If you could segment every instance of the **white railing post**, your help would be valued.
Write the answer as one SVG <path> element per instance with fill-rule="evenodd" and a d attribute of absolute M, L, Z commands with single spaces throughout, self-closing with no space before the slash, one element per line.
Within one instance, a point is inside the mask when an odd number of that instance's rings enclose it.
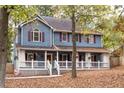
<path fill-rule="evenodd" d="M 60 74 L 60 69 L 58 68 L 60 68 L 58 63 L 59 62 L 55 60 L 55 65 L 59 76 Z"/>
<path fill-rule="evenodd" d="M 50 69 L 49 67 L 50 75 L 52 75 L 52 65 L 50 63 Z"/>
<path fill-rule="evenodd" d="M 83 63 L 83 59 L 81 62 L 81 68 L 83 69 L 84 64 Z"/>
<path fill-rule="evenodd" d="M 98 59 L 98 69 L 100 69 L 100 61 Z"/>
<path fill-rule="evenodd" d="M 32 70 L 34 66 L 33 65 L 33 58 L 31 62 L 32 66 L 31 64 Z"/>
<path fill-rule="evenodd" d="M 68 69 L 68 60 L 66 60 L 66 69 Z"/>
<path fill-rule="evenodd" d="M 45 68 L 46 70 L 47 60 L 47 51 L 45 51 Z"/>

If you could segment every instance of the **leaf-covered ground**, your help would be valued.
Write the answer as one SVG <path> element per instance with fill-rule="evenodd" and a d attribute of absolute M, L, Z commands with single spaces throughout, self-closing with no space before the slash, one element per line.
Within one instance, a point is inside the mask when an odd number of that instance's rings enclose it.
<path fill-rule="evenodd" d="M 59 88 L 57 87 L 62 88 L 71 88 L 69 87 L 73 88 L 77 87 L 78 88 L 92 87 L 94 88 L 99 87 L 97 88 L 102 87 L 112 87 L 110 88 L 117 87 L 122 87 L 123 89 L 124 85 L 124 66 L 119 66 L 121 67 L 117 67 L 110 70 L 94 71 L 77 71 L 77 78 L 73 79 L 71 77 L 71 72 L 63 74 L 61 75 L 63 76 L 48 78 L 49 77 L 45 78 L 29 79 L 10 80 L 6 80 L 6 87 L 13 88 L 33 88 L 31 87 L 36 88 Z"/>

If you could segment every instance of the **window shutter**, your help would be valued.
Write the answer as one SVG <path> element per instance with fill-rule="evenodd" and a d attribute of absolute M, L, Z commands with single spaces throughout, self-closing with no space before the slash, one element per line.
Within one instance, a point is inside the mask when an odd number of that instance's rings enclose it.
<path fill-rule="evenodd" d="M 28 41 L 33 41 L 33 32 L 29 31 L 28 32 Z"/>
<path fill-rule="evenodd" d="M 88 35 L 87 37 L 87 43 L 89 43 L 89 41 L 90 37 Z"/>
<path fill-rule="evenodd" d="M 42 41 L 42 32 L 40 32 L 40 41 Z"/>
<path fill-rule="evenodd" d="M 62 32 L 60 32 L 60 42 L 62 42 Z"/>
<path fill-rule="evenodd" d="M 42 42 L 46 41 L 45 40 L 45 35 L 44 34 L 46 33 L 42 32 Z"/>
<path fill-rule="evenodd" d="M 67 36 L 68 34 L 68 40 L 67 38 L 68 42 L 70 41 L 69 34 L 68 32 Z"/>
<path fill-rule="evenodd" d="M 30 31 L 28 31 L 28 41 L 31 41 L 30 35 Z"/>
<path fill-rule="evenodd" d="M 30 36 L 32 42 L 33 40 L 33 32 L 30 32 Z"/>
<path fill-rule="evenodd" d="M 81 34 L 79 34 L 79 42 L 81 42 Z"/>
<path fill-rule="evenodd" d="M 94 34 L 94 43 L 96 43 L 96 36 Z"/>

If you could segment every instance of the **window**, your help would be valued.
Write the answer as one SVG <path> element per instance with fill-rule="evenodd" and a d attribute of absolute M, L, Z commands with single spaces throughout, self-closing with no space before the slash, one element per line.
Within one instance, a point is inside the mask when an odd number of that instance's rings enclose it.
<path fill-rule="evenodd" d="M 67 33 L 62 33 L 62 41 L 67 41 Z"/>
<path fill-rule="evenodd" d="M 32 53 L 26 53 L 26 60 L 28 61 L 32 61 L 30 60 L 34 59 L 34 54 Z"/>
<path fill-rule="evenodd" d="M 62 61 L 64 61 L 68 60 L 68 55 L 66 54 L 62 54 Z"/>
<path fill-rule="evenodd" d="M 31 59 L 36 60 L 36 56 L 37 56 L 39 55 L 35 52 L 27 52 L 29 53 L 25 53 L 25 57 L 26 61 L 30 61 L 33 60 Z"/>
<path fill-rule="evenodd" d="M 28 41 L 39 42 L 45 42 L 45 33 L 40 31 L 37 29 L 36 29 L 32 31 L 28 31 Z"/>
<path fill-rule="evenodd" d="M 96 42 L 95 36 L 93 35 L 85 35 L 85 42 L 92 44 Z"/>
<path fill-rule="evenodd" d="M 76 41 L 79 42 L 79 34 L 76 34 L 75 37 Z"/>
<path fill-rule="evenodd" d="M 85 42 L 89 43 L 89 35 L 85 35 Z"/>
<path fill-rule="evenodd" d="M 40 39 L 40 31 L 37 29 L 36 28 L 33 32 L 33 41 L 37 41 L 36 42 L 38 41 L 39 43 Z"/>
<path fill-rule="evenodd" d="M 93 44 L 94 42 L 94 35 L 90 35 L 89 38 L 89 43 Z"/>

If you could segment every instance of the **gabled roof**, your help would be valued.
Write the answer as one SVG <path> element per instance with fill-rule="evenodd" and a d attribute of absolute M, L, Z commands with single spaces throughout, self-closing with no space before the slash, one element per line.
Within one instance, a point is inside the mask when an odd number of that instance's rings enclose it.
<path fill-rule="evenodd" d="M 42 17 L 48 24 L 54 28 L 54 31 L 59 32 L 72 32 L 72 24 L 71 20 L 67 19 L 61 19 L 53 17 L 46 16 L 42 16 Z M 93 31 L 88 31 L 89 34 L 94 34 L 101 35 L 103 34 L 97 31 L 91 30 Z M 83 30 L 82 32 L 80 27 L 76 25 L 76 33 L 83 33 Z"/>
<path fill-rule="evenodd" d="M 37 19 L 38 20 L 42 22 L 52 29 L 56 32 L 70 32 L 71 34 L 72 30 L 72 23 L 70 19 L 61 19 L 53 17 L 48 16 L 44 16 L 36 15 L 36 17 L 31 20 L 27 21 L 28 22 L 24 22 L 19 26 L 24 26 L 24 25 L 33 21 Z M 88 34 L 92 34 L 101 35 L 103 34 L 97 31 L 91 30 L 93 31 L 88 31 Z M 82 29 L 78 26 L 76 26 L 76 33 L 82 33 L 84 32 L 80 30 Z"/>
<path fill-rule="evenodd" d="M 50 25 L 55 29 L 58 30 L 64 30 L 71 31 L 72 27 L 72 23 L 71 20 L 67 19 L 61 19 L 53 17 L 48 17 L 50 16 L 45 17 L 47 16 L 42 16 L 43 19 Z M 76 30 L 79 30 L 79 28 L 76 28 Z"/>
<path fill-rule="evenodd" d="M 34 20 L 38 20 L 43 23 L 49 27 L 53 29 L 53 27 L 48 24 L 43 18 L 38 15 L 37 15 L 33 18 L 32 19 L 32 20 L 26 21 L 18 25 L 22 27 L 23 26 L 29 23 L 34 21 Z"/>

